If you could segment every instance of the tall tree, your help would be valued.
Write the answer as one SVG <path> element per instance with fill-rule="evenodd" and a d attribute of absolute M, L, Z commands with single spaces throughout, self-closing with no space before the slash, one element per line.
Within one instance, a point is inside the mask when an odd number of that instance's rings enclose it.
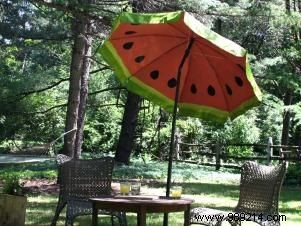
<path fill-rule="evenodd" d="M 91 33 L 91 25 L 92 21 L 87 18 L 75 18 L 73 24 L 73 29 L 74 41 L 72 55 L 72 60 L 70 70 L 69 96 L 67 109 L 65 131 L 74 131 L 67 134 L 64 138 L 64 146 L 63 153 L 67 155 L 72 157 L 79 158 L 81 153 L 81 148 L 83 140 L 83 133 L 85 110 L 88 91 L 88 80 L 90 68 L 90 60 L 92 40 Z"/>
<path fill-rule="evenodd" d="M 120 163 L 129 164 L 130 156 L 134 146 L 135 136 L 139 112 L 141 97 L 131 92 L 128 92 L 126 103 L 124 108 L 124 112 L 122 122 L 120 134 L 115 155 L 115 160 Z M 136 12 L 143 11 L 143 1 L 134 0 L 132 4 L 133 11 Z"/>
<path fill-rule="evenodd" d="M 286 145 L 288 144 L 289 132 L 291 116 L 291 113 L 289 108 L 285 108 L 284 110 L 283 117 L 282 131 L 281 142 L 282 145 Z M 292 103 L 292 90 L 289 88 L 288 87 L 284 94 L 283 102 L 285 107 L 290 106 Z M 285 6 L 287 14 L 290 14 L 291 9 L 290 8 L 290 0 L 285 0 Z"/>
<path fill-rule="evenodd" d="M 141 100 L 141 97 L 131 92 L 128 92 L 127 98 L 124 110 L 124 112 L 120 134 L 115 155 L 115 161 L 120 162 L 125 164 L 129 164 L 130 160 L 130 156 L 133 149 L 135 137 L 135 134 L 137 123 L 139 112 L 139 108 Z"/>
<path fill-rule="evenodd" d="M 100 2 L 92 0 L 80 0 L 76 2 L 71 1 L 67 1 L 64 3 L 57 1 L 50 2 L 43 0 L 31 0 L 34 2 L 61 10 L 72 15 L 73 19 L 72 30 L 74 39 L 71 64 L 70 68 L 69 91 L 65 128 L 66 134 L 64 138 L 64 148 L 61 152 L 71 157 L 79 158 L 81 154 L 81 148 L 83 140 L 83 133 L 86 104 L 88 93 L 88 81 L 90 69 L 90 62 L 92 43 L 92 18 L 100 19 L 97 15 L 93 15 L 91 11 L 94 5 L 96 8 L 98 4 L 102 5 Z"/>
<path fill-rule="evenodd" d="M 288 106 L 292 105 L 293 95 L 293 91 L 291 87 L 287 87 L 286 91 L 285 91 L 283 100 L 285 108 L 284 110 L 283 117 L 283 124 L 282 131 L 281 144 L 286 146 L 289 142 L 289 133 L 291 122 L 292 115 L 291 110 Z M 285 0 L 285 4 L 286 12 L 289 16 L 290 15 L 292 10 L 294 11 L 298 11 L 298 9 L 300 6 L 300 0 L 298 0 L 298 3 L 294 0 L 291 4 L 290 0 Z M 300 39 L 300 28 L 293 26 L 291 32 L 292 37 L 293 35 L 293 42 L 297 43 Z M 297 74 L 300 69 L 298 65 L 293 65 L 291 74 Z M 293 4 L 292 9 L 291 6 L 292 4 Z"/>

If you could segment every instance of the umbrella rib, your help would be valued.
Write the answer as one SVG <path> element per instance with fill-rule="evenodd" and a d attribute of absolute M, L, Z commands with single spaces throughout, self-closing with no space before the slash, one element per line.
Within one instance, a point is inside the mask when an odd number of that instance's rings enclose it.
<path fill-rule="evenodd" d="M 245 72 L 244 69 L 243 69 L 236 64 L 223 54 L 223 52 L 226 52 L 232 55 L 231 53 L 224 50 L 222 50 L 222 52 L 215 50 L 217 49 L 212 48 L 211 49 L 217 53 L 217 54 L 221 56 L 220 59 L 226 60 L 230 62 L 231 64 L 235 64 L 238 68 L 244 72 Z M 202 50 L 203 54 L 201 55 L 205 56 L 214 57 L 218 58 L 216 56 L 208 55 L 209 54 L 204 54 L 204 50 L 203 52 Z M 205 45 L 209 48 L 210 48 L 210 47 L 211 46 L 207 44 L 202 42 L 202 44 L 200 44 L 200 46 Z"/>
<path fill-rule="evenodd" d="M 168 25 L 176 31 L 177 31 L 184 35 L 184 37 L 187 37 L 187 34 L 183 31 L 176 28 L 177 27 L 173 25 L 175 24 L 171 23 L 166 24 Z"/>
<path fill-rule="evenodd" d="M 164 55 L 173 50 L 177 48 L 182 45 L 187 43 L 187 40 L 185 40 L 185 41 L 175 46 L 174 46 L 161 54 L 155 58 L 155 59 L 151 61 L 147 64 L 142 67 L 132 74 L 136 74 L 138 73 L 142 70 L 144 69 L 151 64 L 157 60 L 163 55 Z M 131 77 L 134 75 L 130 76 Z"/>
<path fill-rule="evenodd" d="M 230 109 L 228 101 L 225 95 L 224 94 L 221 82 L 220 83 L 220 79 L 217 78 L 217 82 L 218 82 L 220 86 L 222 91 L 222 95 L 224 98 L 227 108 L 227 109 L 230 113 Z M 204 57 L 208 64 L 218 77 L 218 74 L 211 63 L 207 58 L 205 54 L 203 54 L 203 57 Z M 205 53 L 204 52 L 201 47 L 201 45 L 197 45 L 197 46 L 200 50 L 203 53 Z M 225 58 L 222 54 L 217 51 L 216 52 L 224 57 L 222 58 L 225 59 Z"/>

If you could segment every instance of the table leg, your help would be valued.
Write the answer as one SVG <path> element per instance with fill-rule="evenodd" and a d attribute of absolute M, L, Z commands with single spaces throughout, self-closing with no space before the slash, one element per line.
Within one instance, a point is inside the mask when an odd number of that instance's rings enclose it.
<path fill-rule="evenodd" d="M 168 213 L 164 213 L 163 222 L 163 226 L 168 226 Z"/>
<path fill-rule="evenodd" d="M 187 205 L 187 208 L 184 213 L 184 226 L 189 226 L 190 220 L 190 205 L 191 204 Z"/>
<path fill-rule="evenodd" d="M 98 209 L 96 208 L 94 203 L 93 202 L 92 215 L 92 226 L 97 226 L 98 224 Z"/>
<path fill-rule="evenodd" d="M 142 208 L 138 213 L 137 211 L 137 226 L 146 226 L 146 210 Z"/>

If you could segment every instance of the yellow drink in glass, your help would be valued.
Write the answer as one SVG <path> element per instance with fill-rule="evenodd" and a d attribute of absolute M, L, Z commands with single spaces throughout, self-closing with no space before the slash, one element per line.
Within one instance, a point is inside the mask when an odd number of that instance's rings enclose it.
<path fill-rule="evenodd" d="M 120 193 L 126 195 L 128 195 L 130 192 L 131 188 L 131 184 L 126 182 L 121 182 L 120 185 Z"/>
<path fill-rule="evenodd" d="M 182 193 L 182 187 L 180 186 L 175 186 L 171 188 L 171 197 L 176 198 L 180 198 Z"/>

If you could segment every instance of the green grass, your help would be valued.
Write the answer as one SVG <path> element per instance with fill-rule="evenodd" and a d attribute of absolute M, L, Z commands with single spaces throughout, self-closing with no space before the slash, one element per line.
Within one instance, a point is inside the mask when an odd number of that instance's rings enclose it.
<path fill-rule="evenodd" d="M 43 226 L 50 225 L 50 223 L 54 214 L 55 209 L 57 201 L 57 196 L 53 195 L 41 195 L 37 196 L 28 196 L 28 202 L 26 214 L 26 226 Z M 163 214 L 147 214 L 147 222 L 151 225 L 158 226 L 162 226 Z M 87 225 L 91 225 L 91 216 L 80 216 L 75 219 L 74 225 L 81 225 L 85 226 Z M 182 220 L 181 215 L 184 215 L 179 213 L 170 214 L 170 225 L 182 225 Z M 136 214 L 127 214 L 128 226 L 136 225 Z M 61 214 L 57 223 L 58 226 L 63 226 L 65 223 L 65 213 L 64 210 Z M 110 217 L 104 215 L 100 217 L 102 225 L 110 225 Z"/>
<path fill-rule="evenodd" d="M 199 179 L 206 180 L 217 183 L 231 183 L 229 184 L 237 183 L 239 179 L 239 170 L 223 169 L 214 172 L 213 167 L 209 167 L 191 164 L 179 163 L 173 163 L 173 168 L 172 177 L 174 181 L 178 182 L 195 181 L 199 181 Z M 139 178 L 150 179 L 160 181 L 166 181 L 167 173 L 167 162 L 148 161 L 145 163 L 140 159 L 135 159 L 129 166 L 117 165 L 114 167 L 113 178 L 117 180 L 120 179 Z M 38 163 L 13 165 L 4 167 L 0 167 L 0 180 L 5 178 L 6 175 L 15 175 L 22 179 L 30 179 L 37 178 L 54 179 L 57 175 L 57 168 L 54 160 Z"/>
<path fill-rule="evenodd" d="M 224 169 L 215 172 L 213 167 L 209 167 L 187 164 L 174 163 L 172 179 L 183 184 L 184 196 L 192 198 L 196 201 L 193 206 L 203 206 L 226 210 L 232 210 L 237 203 L 239 194 L 239 171 L 235 170 Z M 116 166 L 113 173 L 114 180 L 125 179 L 135 179 L 144 177 L 142 191 L 150 194 L 165 195 L 165 189 L 167 166 L 166 162 L 161 162 L 149 161 L 145 164 L 140 160 L 134 160 L 130 166 Z M 57 201 L 57 195 L 36 195 L 30 194 L 28 197 L 28 202 L 26 218 L 26 225 L 35 226 L 49 225 L 54 214 Z M 288 220 L 281 225 L 295 226 L 300 225 L 301 219 L 301 186 L 283 186 L 280 198 L 280 214 L 284 214 Z M 47 178 L 52 179 L 56 177 L 56 167 L 54 161 L 49 161 L 43 163 L 22 165 L 0 168 L 0 180 L 6 174 L 16 174 L 28 179 L 37 178 Z M 148 214 L 147 223 L 151 226 L 162 225 L 163 214 Z M 170 214 L 170 226 L 182 225 L 182 213 Z M 75 225 L 90 225 L 91 221 L 90 216 L 76 218 Z M 129 221 L 129 225 L 136 225 L 136 219 L 135 214 L 128 214 Z M 103 225 L 110 225 L 110 219 L 107 217 L 101 217 Z M 62 213 L 59 219 L 58 225 L 64 225 L 64 213 Z M 255 225 L 244 222 L 244 225 Z"/>
<path fill-rule="evenodd" d="M 194 207 L 199 206 L 203 206 L 226 210 L 232 210 L 237 203 L 239 193 L 237 185 L 221 184 L 197 183 L 187 183 L 183 184 L 184 192 L 183 196 L 195 199 Z M 57 200 L 57 195 L 30 195 L 28 198 L 28 202 L 26 218 L 26 225 L 31 226 L 43 226 L 49 225 L 54 214 Z M 301 219 L 301 188 L 293 187 L 288 187 L 284 186 L 281 193 L 279 208 L 280 206 L 280 214 L 286 216 L 287 221 L 282 223 L 283 225 L 294 226 L 300 225 Z M 164 184 L 156 184 L 156 187 L 150 187 L 146 185 L 143 185 L 142 189 L 145 193 L 152 194 L 160 194 L 164 193 Z M 155 226 L 162 225 L 163 214 L 148 214 L 147 219 L 148 225 Z M 169 225 L 173 226 L 182 225 L 183 213 L 171 213 L 169 219 Z M 91 225 L 91 216 L 76 217 L 75 225 Z M 136 225 L 136 218 L 135 214 L 128 214 L 128 221 L 129 225 Z M 100 217 L 102 225 L 110 225 L 110 218 L 105 216 Z M 64 212 L 62 212 L 57 225 L 64 225 L 65 217 Z M 244 223 L 243 225 L 253 225 Z"/>
<path fill-rule="evenodd" d="M 36 163 L 16 164 L 5 166 L 0 167 L 0 180 L 5 178 L 8 175 L 13 175 L 17 176 L 21 179 L 31 179 L 35 178 L 44 179 L 53 179 L 57 177 L 57 168 L 54 160 L 51 161 L 47 161 L 38 163 Z"/>

